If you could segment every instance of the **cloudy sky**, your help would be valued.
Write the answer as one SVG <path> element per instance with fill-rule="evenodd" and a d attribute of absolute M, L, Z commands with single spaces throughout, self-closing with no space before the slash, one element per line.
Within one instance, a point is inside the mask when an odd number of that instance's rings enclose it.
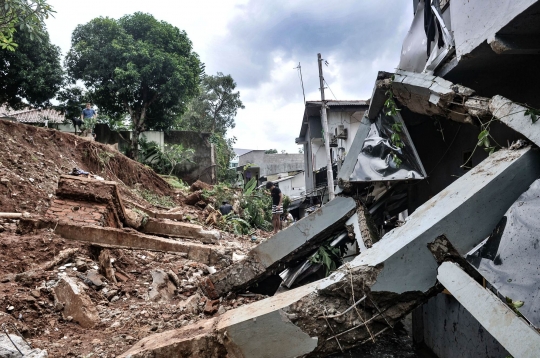
<path fill-rule="evenodd" d="M 299 150 L 293 139 L 299 134 L 303 111 L 303 100 L 300 80 L 295 66 L 301 63 L 307 101 L 320 99 L 318 78 L 317 55 L 319 51 L 330 64 L 323 70 L 331 91 L 325 90 L 328 99 L 366 99 L 370 97 L 377 71 L 393 71 L 398 62 L 401 45 L 413 17 L 412 0 L 342 0 L 333 2 L 316 0 L 271 0 L 200 0 L 194 1 L 176 0 L 48 0 L 57 13 L 46 22 L 52 42 L 60 47 L 64 54 L 69 50 L 72 30 L 78 25 L 100 16 L 116 18 L 138 11 L 147 12 L 186 31 L 209 74 L 220 72 L 231 75 L 236 81 L 246 108 L 238 113 L 235 128 L 229 133 L 237 138 L 236 147 L 254 149 L 276 149 L 295 153 Z"/>

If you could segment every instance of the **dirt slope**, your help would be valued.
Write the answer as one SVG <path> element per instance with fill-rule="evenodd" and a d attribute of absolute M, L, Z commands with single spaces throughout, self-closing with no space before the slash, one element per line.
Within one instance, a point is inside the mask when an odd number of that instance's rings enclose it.
<path fill-rule="evenodd" d="M 141 201 L 129 188 L 140 187 L 158 194 L 175 197 L 172 188 L 152 170 L 130 159 L 108 146 L 67 133 L 12 122 L 0 119 L 0 212 L 19 212 L 26 211 L 32 214 L 43 214 L 47 209 L 49 202 L 54 195 L 58 178 L 62 174 L 67 174 L 75 167 L 94 173 L 105 178 L 119 183 L 123 196 L 136 201 Z"/>

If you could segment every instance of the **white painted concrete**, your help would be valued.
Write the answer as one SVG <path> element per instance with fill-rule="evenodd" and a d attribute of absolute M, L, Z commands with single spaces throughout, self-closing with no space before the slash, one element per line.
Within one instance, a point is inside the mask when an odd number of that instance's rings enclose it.
<path fill-rule="evenodd" d="M 529 115 L 525 115 L 527 108 L 519 105 L 504 97 L 498 95 L 493 97 L 490 103 L 490 110 L 496 118 L 514 130 L 524 135 L 534 143 L 540 146 L 540 122 L 533 123 L 531 118 Z"/>
<path fill-rule="evenodd" d="M 519 317 L 504 303 L 492 293 L 480 285 L 462 270 L 458 265 L 449 262 L 445 262 L 439 267 L 437 278 L 443 285 L 480 323 L 514 358 L 535 358 L 539 356 L 540 348 L 540 334 Z"/>
<path fill-rule="evenodd" d="M 410 291 L 426 291 L 435 284 L 437 264 L 427 246 L 428 242 L 433 242 L 439 235 L 445 235 L 460 254 L 464 254 L 488 236 L 510 206 L 540 175 L 540 153 L 530 148 L 514 151 L 502 150 L 495 153 L 416 210 L 404 225 L 393 230 L 387 234 L 369 250 L 357 257 L 351 264 L 357 266 L 364 265 L 375 266 L 384 262 L 384 267 L 371 291 L 387 291 L 399 293 Z"/>
<path fill-rule="evenodd" d="M 491 42 L 497 32 L 530 6 L 538 1 L 536 0 L 477 0 L 473 1 L 467 0 L 450 0 L 451 25 L 454 36 L 457 56 L 459 61 L 463 56 L 468 54 L 485 41 Z"/>

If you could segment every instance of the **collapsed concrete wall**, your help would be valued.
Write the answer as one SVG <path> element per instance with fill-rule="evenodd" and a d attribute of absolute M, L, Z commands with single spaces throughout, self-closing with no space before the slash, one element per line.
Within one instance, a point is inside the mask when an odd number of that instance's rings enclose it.
<path fill-rule="evenodd" d="M 461 123 L 478 124 L 480 120 L 498 120 L 505 124 L 512 129 L 526 136 L 536 145 L 540 145 L 540 133 L 526 106 L 522 105 L 504 97 L 497 95 L 491 98 L 476 96 L 474 90 L 448 81 L 440 77 L 398 70 L 392 81 L 388 78 L 380 81 L 377 86 L 384 88 L 391 88 L 396 99 L 404 106 L 415 113 L 430 116 L 437 116 L 450 119 Z"/>
<path fill-rule="evenodd" d="M 281 265 L 306 255 L 306 253 L 314 250 L 337 229 L 344 230 L 346 221 L 356 212 L 356 202 L 352 198 L 338 197 L 314 213 L 275 235 L 252 250 L 246 259 L 220 272 L 214 274 L 201 283 L 201 289 L 211 298 L 216 298 L 225 294 L 243 289 L 263 279 L 278 270 Z"/>
<path fill-rule="evenodd" d="M 293 357 L 302 355 L 321 356 L 369 341 L 389 330 L 406 314 L 437 292 L 438 265 L 444 260 L 457 259 L 485 238 L 511 204 L 540 174 L 540 154 L 535 150 L 526 148 L 517 151 L 503 150 L 491 156 L 418 209 L 404 225 L 393 230 L 371 248 L 327 278 L 243 307 L 229 311 L 219 318 L 209 335 L 218 337 L 230 357 L 259 357 L 274 356 Z M 140 342 L 122 356 L 127 357 L 160 356 L 159 352 L 167 347 L 167 343 L 145 349 L 146 340 L 160 340 L 159 335 Z M 178 330 L 174 335 L 181 336 L 184 331 Z M 518 172 L 519 180 L 515 179 Z"/>

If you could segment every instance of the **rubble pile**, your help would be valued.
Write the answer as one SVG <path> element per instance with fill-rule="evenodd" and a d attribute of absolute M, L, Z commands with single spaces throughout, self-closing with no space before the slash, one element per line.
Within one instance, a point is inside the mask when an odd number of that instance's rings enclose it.
<path fill-rule="evenodd" d="M 0 212 L 26 213 L 0 218 L 0 325 L 6 329 L 15 344 L 27 342 L 19 348 L 32 353 L 32 357 L 86 356 L 112 357 L 126 351 L 134 343 L 150 334 L 184 327 L 204 319 L 221 315 L 230 310 L 261 299 L 266 296 L 247 292 L 229 295 L 213 300 L 206 297 L 199 287 L 199 281 L 231 264 L 233 258 L 244 257 L 255 244 L 246 236 L 238 236 L 199 225 L 214 211 L 203 206 L 188 206 L 183 203 L 184 193 L 177 193 L 155 174 L 146 174 L 147 169 L 135 162 L 123 158 L 139 170 L 142 182 L 131 187 L 107 170 L 98 173 L 106 179 L 66 175 L 75 167 L 90 170 L 95 167 L 84 162 L 77 151 L 85 140 L 69 134 L 0 121 L 1 136 L 7 139 L 0 144 Z M 176 208 L 169 210 L 151 204 L 137 194 L 141 187 L 177 200 Z M 7 338 L 0 342 L 0 352 L 16 349 Z M 209 186 L 199 182 L 192 185 L 194 194 Z M 153 175 L 157 177 L 145 182 L 145 177 Z M 42 146 L 41 152 L 36 154 L 37 146 Z"/>

